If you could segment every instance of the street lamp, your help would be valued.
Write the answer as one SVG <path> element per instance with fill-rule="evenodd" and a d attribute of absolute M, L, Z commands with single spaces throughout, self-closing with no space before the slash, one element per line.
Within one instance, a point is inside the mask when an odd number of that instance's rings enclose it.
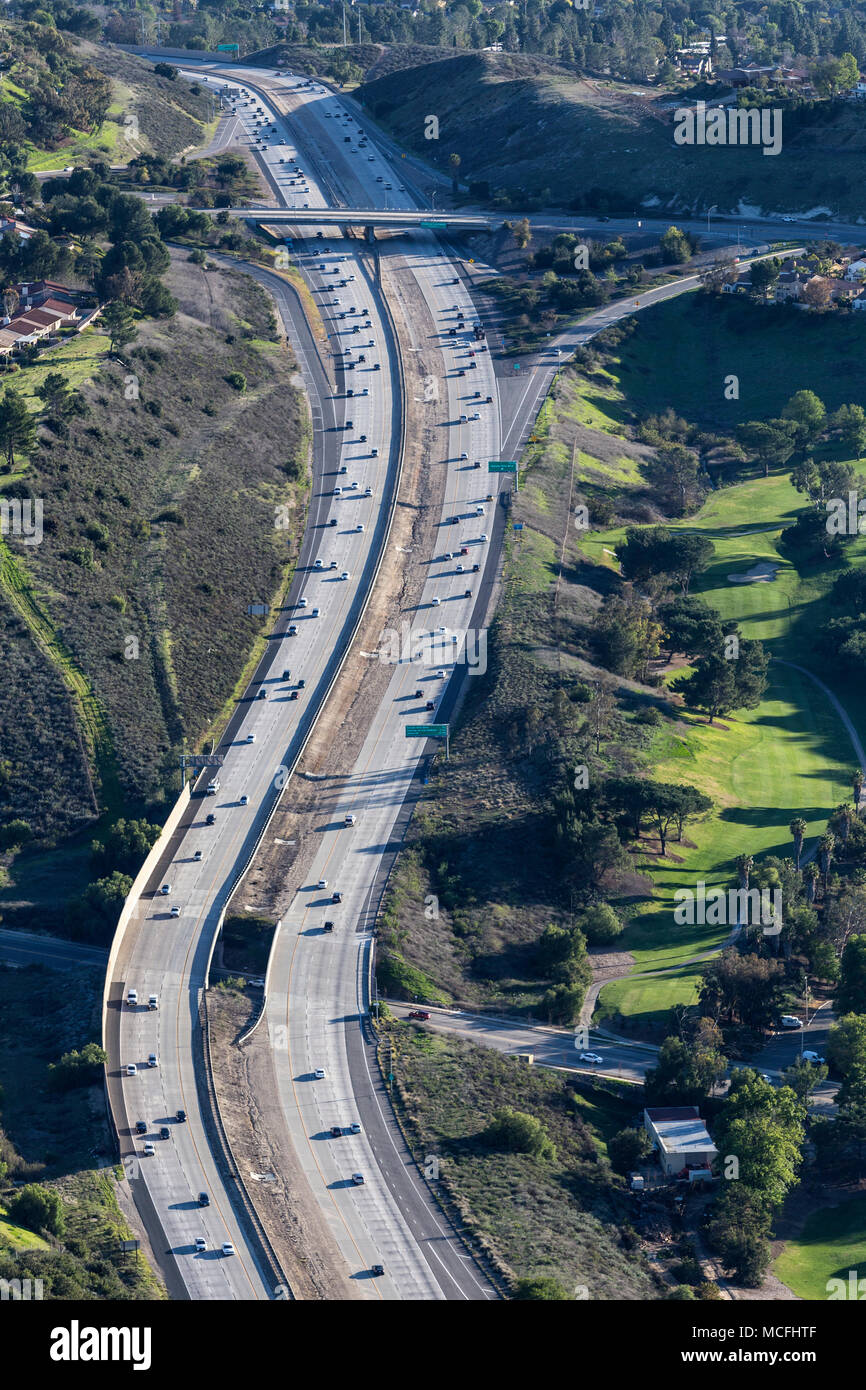
<path fill-rule="evenodd" d="M 711 213 L 718 210 L 718 205 L 714 205 L 707 210 L 707 233 L 709 236 L 710 230 L 710 217 Z"/>

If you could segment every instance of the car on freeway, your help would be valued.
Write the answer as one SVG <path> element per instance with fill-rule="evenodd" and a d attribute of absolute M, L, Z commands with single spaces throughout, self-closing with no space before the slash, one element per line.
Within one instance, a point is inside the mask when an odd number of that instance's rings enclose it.
<path fill-rule="evenodd" d="M 297 624 L 290 624 L 287 630 L 287 636 L 296 636 L 298 631 Z"/>
<path fill-rule="evenodd" d="M 239 803 L 242 807 L 248 805 L 249 798 L 247 794 L 242 794 L 239 799 Z"/>
<path fill-rule="evenodd" d="M 327 933 L 333 932 L 334 928 L 334 922 L 331 920 L 325 920 L 323 923 L 323 931 Z"/>
<path fill-rule="evenodd" d="M 224 1257 L 228 1257 L 233 1256 L 235 1252 L 233 1243 L 227 1241 L 222 1243 L 221 1250 L 221 1255 Z"/>
<path fill-rule="evenodd" d="M 596 1065 L 603 1063 L 603 1058 L 601 1055 L 594 1052 L 580 1052 L 578 1060 Z"/>
<path fill-rule="evenodd" d="M 328 880 L 325 878 L 321 878 L 318 882 L 317 887 L 321 890 L 327 888 L 328 884 Z"/>
<path fill-rule="evenodd" d="M 335 1138 L 342 1137 L 343 1132 L 341 1126 L 333 1125 L 330 1131 L 331 1137 Z"/>
<path fill-rule="evenodd" d="M 170 917 L 177 920 L 181 915 L 181 910 L 179 906 L 173 906 L 170 910 Z"/>
<path fill-rule="evenodd" d="M 200 1236 L 195 1238 L 195 1248 L 197 1252 L 205 1252 L 208 1248 L 206 1237 Z"/>
<path fill-rule="evenodd" d="M 166 883 L 161 886 L 160 890 L 160 894 L 166 896 L 170 894 L 171 890 L 171 883 Z"/>
<path fill-rule="evenodd" d="M 198 1194 L 198 1205 L 201 1207 L 209 1207 L 209 1194 L 205 1191 L 203 1191 Z"/>
<path fill-rule="evenodd" d="M 127 1064 L 125 1070 L 127 1076 L 133 1076 L 137 1075 L 137 1064 Z"/>
<path fill-rule="evenodd" d="M 149 1068 L 158 1068 L 158 1059 L 156 1053 L 150 1053 L 147 1060 L 147 1064 Z"/>
<path fill-rule="evenodd" d="M 318 1080 L 322 1080 L 326 1079 L 326 1071 L 322 1068 L 317 1068 L 314 1073 L 314 1079 Z"/>
<path fill-rule="evenodd" d="M 176 1120 L 181 1123 L 186 1121 L 186 1112 L 182 1109 L 178 1109 L 176 1113 Z"/>
<path fill-rule="evenodd" d="M 354 1135 L 362 1132 L 362 1128 L 359 1122 L 353 1122 L 349 1127 L 349 1133 Z"/>
<path fill-rule="evenodd" d="M 143 1154 L 146 1156 L 155 1156 L 155 1145 L 151 1142 L 146 1142 L 143 1146 Z"/>
<path fill-rule="evenodd" d="M 168 1140 L 170 1137 L 170 1132 L 167 1126 L 162 1126 L 159 1132 L 161 1140 Z"/>
<path fill-rule="evenodd" d="M 144 1120 L 140 1120 L 136 1122 L 136 1133 L 141 1134 L 145 1134 L 147 1131 L 147 1124 Z"/>
<path fill-rule="evenodd" d="M 364 1174 L 360 1172 L 356 1172 L 351 1175 L 352 1184 L 357 1185 L 363 1185 L 365 1181 Z"/>
<path fill-rule="evenodd" d="M 345 581 L 349 580 L 350 576 L 349 571 L 343 571 L 341 574 L 341 580 Z"/>
<path fill-rule="evenodd" d="M 370 1272 L 372 1276 L 377 1277 L 383 1276 L 385 1272 L 384 1267 L 380 1262 L 371 1266 Z"/>
<path fill-rule="evenodd" d="M 356 817 L 354 813 L 346 813 L 344 820 L 344 825 L 349 826 L 355 825 L 356 821 Z"/>
<path fill-rule="evenodd" d="M 246 736 L 246 741 L 248 744 L 252 744 L 256 742 L 256 732 L 251 732 Z"/>
<path fill-rule="evenodd" d="M 206 818 L 206 825 L 211 826 L 215 824 L 216 818 L 214 813 L 209 813 Z"/>
<path fill-rule="evenodd" d="M 343 895 L 341 891 L 335 890 L 332 894 L 331 901 L 335 904 L 341 903 Z"/>

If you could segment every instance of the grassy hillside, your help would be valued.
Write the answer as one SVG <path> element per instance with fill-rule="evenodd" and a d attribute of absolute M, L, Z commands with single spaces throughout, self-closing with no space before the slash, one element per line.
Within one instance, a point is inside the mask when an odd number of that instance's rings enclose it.
<path fill-rule="evenodd" d="M 408 147 L 446 170 L 451 152 L 461 155 L 460 177 L 465 181 L 484 181 L 516 205 L 551 202 L 567 207 L 629 212 L 637 209 L 700 210 L 714 204 L 724 212 L 752 206 L 768 211 L 794 211 L 822 207 L 853 216 L 863 213 L 862 185 L 866 167 L 866 131 L 856 105 L 845 106 L 829 117 L 797 130 L 793 116 L 783 128 L 783 151 L 773 158 L 752 147 L 691 147 L 674 145 L 672 114 L 659 108 L 659 94 L 652 89 L 576 77 L 552 63 L 522 55 L 473 53 L 443 62 L 432 62 L 364 82 L 356 95 Z M 435 112 L 440 122 L 439 142 L 425 139 L 425 116 Z"/>
<path fill-rule="evenodd" d="M 40 830 L 58 831 L 94 811 L 62 679 L 78 704 L 79 729 L 90 750 L 102 798 L 124 809 L 168 795 L 180 741 L 194 743 L 223 709 L 260 639 L 261 621 L 246 616 L 250 601 L 277 596 L 290 565 L 302 517 L 306 431 L 301 397 L 292 383 L 293 360 L 277 341 L 272 311 L 264 292 L 240 274 L 200 271 L 180 252 L 167 279 L 181 309 L 172 321 L 144 322 L 123 363 L 105 355 L 106 339 L 96 337 L 103 355 L 89 364 L 90 380 L 78 383 L 86 414 L 42 427 L 39 447 L 4 488 L 44 499 L 44 540 L 36 547 L 9 539 L 0 568 L 0 590 L 27 633 L 8 669 L 29 666 L 29 691 L 21 698 L 34 714 L 28 742 L 6 742 L 7 789 L 18 798 L 18 812 Z M 22 707 L 14 698 L 24 670 L 0 696 L 0 722 L 12 724 Z M 287 530 L 275 529 L 275 506 L 287 502 L 298 522 Z M 15 382 L 32 401 L 32 374 L 45 370 L 45 364 L 19 372 Z M 78 371 L 80 359 L 64 362 L 65 347 L 47 358 L 47 366 Z M 51 768 L 43 768 L 51 744 L 64 751 Z"/>

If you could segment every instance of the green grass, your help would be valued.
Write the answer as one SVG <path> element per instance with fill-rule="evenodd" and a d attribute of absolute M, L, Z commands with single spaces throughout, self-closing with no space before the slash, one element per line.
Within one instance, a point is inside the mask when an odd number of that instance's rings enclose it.
<path fill-rule="evenodd" d="M 36 393 L 49 373 L 61 372 L 73 392 L 96 375 L 109 350 L 109 337 L 95 329 L 87 329 L 81 333 L 64 341 L 46 353 L 33 365 L 13 374 L 0 374 L 0 390 L 6 385 L 13 386 L 21 394 L 32 411 L 44 411 L 44 404 Z"/>
<path fill-rule="evenodd" d="M 842 1279 L 846 1285 L 846 1296 L 849 1271 L 855 1271 L 858 1279 L 866 1277 L 866 1196 L 860 1196 L 829 1209 L 821 1209 L 809 1217 L 800 1235 L 788 1241 L 774 1265 L 774 1273 L 802 1300 L 822 1301 L 828 1298 L 827 1282 L 831 1279 Z"/>
<path fill-rule="evenodd" d="M 15 1224 L 6 1215 L 4 1210 L 0 1208 L 0 1250 L 15 1252 L 33 1250 L 49 1250 L 51 1247 L 45 1239 L 27 1228 Z"/>

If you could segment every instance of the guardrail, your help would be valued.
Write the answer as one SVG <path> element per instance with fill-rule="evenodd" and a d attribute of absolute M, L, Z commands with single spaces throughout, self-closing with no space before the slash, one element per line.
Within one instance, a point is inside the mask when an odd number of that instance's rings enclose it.
<path fill-rule="evenodd" d="M 106 1043 L 108 1002 L 113 975 L 128 924 L 142 892 L 168 845 L 190 801 L 190 787 L 184 786 L 169 815 L 157 840 L 151 849 L 134 880 L 120 913 L 110 949 L 103 992 L 101 1027 L 103 1047 Z"/>

